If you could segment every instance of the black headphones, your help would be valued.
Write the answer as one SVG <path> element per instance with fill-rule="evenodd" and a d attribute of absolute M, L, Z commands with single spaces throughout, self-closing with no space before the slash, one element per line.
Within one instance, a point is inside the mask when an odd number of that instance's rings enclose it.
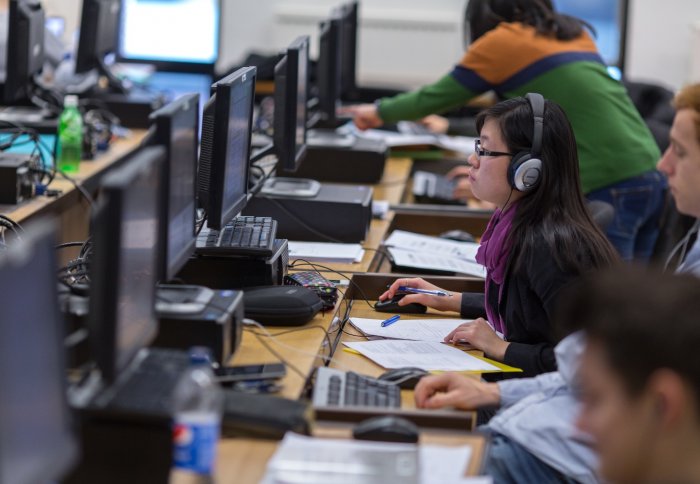
<path fill-rule="evenodd" d="M 508 169 L 508 182 L 512 188 L 522 192 L 526 192 L 535 188 L 541 179 L 542 163 L 540 156 L 542 143 L 544 119 L 545 99 L 541 94 L 535 93 L 528 93 L 525 97 L 529 102 L 533 113 L 534 123 L 534 128 L 532 146 L 530 151 L 521 151 L 514 155 L 510 162 Z"/>

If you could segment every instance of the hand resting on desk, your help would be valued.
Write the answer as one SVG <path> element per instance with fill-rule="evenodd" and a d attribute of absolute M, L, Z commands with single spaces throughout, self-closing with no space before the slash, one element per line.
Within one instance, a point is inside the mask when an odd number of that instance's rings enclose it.
<path fill-rule="evenodd" d="M 495 383 L 488 383 L 476 378 L 468 377 L 454 373 L 443 373 L 445 374 L 427 376 L 420 379 L 415 389 L 415 400 L 417 408 L 434 409 L 449 407 L 465 410 L 471 410 L 486 406 L 498 405 L 500 401 L 499 386 Z"/>

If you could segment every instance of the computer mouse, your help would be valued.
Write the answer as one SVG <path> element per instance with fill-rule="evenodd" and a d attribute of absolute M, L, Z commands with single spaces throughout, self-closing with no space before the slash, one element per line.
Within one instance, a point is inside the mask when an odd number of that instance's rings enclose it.
<path fill-rule="evenodd" d="M 411 303 L 402 307 L 397 303 L 408 294 L 397 294 L 392 298 L 390 298 L 383 301 L 377 301 L 374 306 L 376 311 L 398 313 L 408 313 L 421 314 L 427 312 L 427 306 L 417 303 Z"/>
<path fill-rule="evenodd" d="M 379 380 L 380 380 L 396 384 L 402 389 L 413 389 L 421 378 L 429 374 L 430 373 L 420 368 L 410 367 L 403 367 L 401 368 L 391 369 L 379 376 Z"/>
<path fill-rule="evenodd" d="M 404 418 L 395 416 L 378 416 L 363 421 L 356 425 L 353 430 L 353 438 L 360 440 L 379 441 L 403 443 L 417 443 L 419 438 L 419 428 L 413 423 Z"/>
<path fill-rule="evenodd" d="M 439 237 L 442 238 L 447 239 L 464 242 L 475 242 L 476 240 L 474 236 L 468 232 L 461 230 L 450 230 L 440 234 Z"/>

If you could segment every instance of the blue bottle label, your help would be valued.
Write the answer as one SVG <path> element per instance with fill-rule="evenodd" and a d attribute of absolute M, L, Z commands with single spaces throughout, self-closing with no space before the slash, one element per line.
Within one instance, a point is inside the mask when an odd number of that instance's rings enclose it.
<path fill-rule="evenodd" d="M 219 423 L 216 418 L 210 419 L 180 419 L 176 421 L 174 429 L 174 466 L 178 468 L 201 474 L 212 474 L 214 464 L 216 447 L 219 437 Z"/>

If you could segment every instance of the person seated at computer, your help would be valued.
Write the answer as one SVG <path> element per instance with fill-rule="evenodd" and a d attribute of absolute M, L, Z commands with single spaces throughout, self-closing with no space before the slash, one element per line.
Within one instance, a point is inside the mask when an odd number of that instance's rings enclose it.
<path fill-rule="evenodd" d="M 676 113 L 670 135 L 670 145 L 657 165 L 658 169 L 667 175 L 671 193 L 675 200 L 677 209 L 682 213 L 700 219 L 700 83 L 683 88 L 676 96 L 673 103 Z M 692 272 L 700 276 L 700 237 L 680 262 L 679 270 L 686 272 Z M 677 248 L 685 252 L 692 236 L 696 234 L 700 225 L 697 221 Z"/>
<path fill-rule="evenodd" d="M 536 377 L 491 383 L 453 373 L 422 378 L 415 390 L 416 404 L 422 408 L 441 408 L 446 406 L 467 409 L 498 405 L 502 408 L 485 428 L 492 437 L 485 468 L 496 482 L 630 482 L 700 482 L 700 358 L 695 350 L 700 344 L 700 282 L 695 276 L 662 274 L 631 267 L 588 276 L 564 296 L 555 321 L 561 333 L 570 333 L 555 347 L 560 370 Z"/>
<path fill-rule="evenodd" d="M 611 78 L 588 30 L 594 30 L 583 21 L 556 12 L 550 0 L 471 0 L 466 5 L 471 43 L 462 60 L 451 72 L 434 83 L 414 91 L 368 104 L 347 108 L 360 130 L 404 120 L 414 120 L 458 106 L 484 92 L 493 91 L 501 98 L 512 98 L 528 92 L 538 92 L 561 105 L 573 124 L 579 152 L 582 188 L 588 199 L 605 201 L 614 205 L 616 217 L 607 230 L 607 235 L 624 259 L 649 259 L 656 240 L 666 187 L 664 177 L 653 168 L 660 154 L 652 135 L 634 106 L 622 84 Z M 460 186 L 469 182 L 463 177 Z"/>
<path fill-rule="evenodd" d="M 479 114 L 476 121 L 480 135 L 475 153 L 470 156 L 472 189 L 478 198 L 495 204 L 499 207 L 494 213 L 481 240 L 476 260 L 486 267 L 485 293 L 462 293 L 444 297 L 422 294 L 407 294 L 398 304 L 420 303 L 435 309 L 457 311 L 463 318 L 478 318 L 459 327 L 444 339 L 449 342 L 470 344 L 498 361 L 523 369 L 523 377 L 555 370 L 554 337 L 550 320 L 553 306 L 561 289 L 586 271 L 610 266 L 618 262 L 618 255 L 587 212 L 580 187 L 577 155 L 573 132 L 565 114 L 558 104 L 529 93 L 528 98 L 517 97 L 497 104 Z M 379 299 L 384 300 L 395 296 L 400 285 L 428 289 L 440 289 L 420 278 L 400 278 Z"/>

